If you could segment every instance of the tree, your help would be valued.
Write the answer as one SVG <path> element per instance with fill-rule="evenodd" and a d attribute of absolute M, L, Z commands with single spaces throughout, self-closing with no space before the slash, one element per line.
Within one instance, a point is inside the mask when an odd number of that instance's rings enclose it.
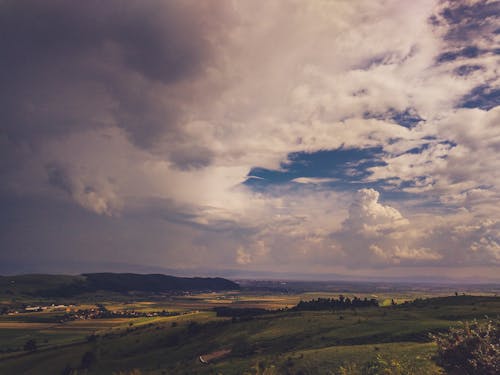
<path fill-rule="evenodd" d="M 462 327 L 456 328 L 452 328 L 446 333 L 431 336 L 436 342 L 438 346 L 438 352 L 437 363 L 448 371 L 455 374 L 488 375 L 500 374 L 500 319 L 488 319 L 487 321 L 479 323 L 475 320 L 471 323 L 465 322 Z"/>

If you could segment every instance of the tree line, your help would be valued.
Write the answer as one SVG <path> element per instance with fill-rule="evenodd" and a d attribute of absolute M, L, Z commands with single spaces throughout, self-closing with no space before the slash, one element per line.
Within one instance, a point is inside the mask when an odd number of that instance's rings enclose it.
<path fill-rule="evenodd" d="M 302 300 L 292 309 L 297 310 L 343 310 L 353 308 L 374 307 L 378 307 L 379 305 L 378 301 L 373 298 L 369 299 L 365 297 L 364 299 L 356 297 L 351 298 L 341 295 L 337 298 L 320 298 L 307 301 Z"/>

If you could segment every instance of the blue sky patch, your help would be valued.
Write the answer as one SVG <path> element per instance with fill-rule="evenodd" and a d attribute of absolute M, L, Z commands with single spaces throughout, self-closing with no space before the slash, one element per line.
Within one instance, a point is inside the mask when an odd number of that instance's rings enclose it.
<path fill-rule="evenodd" d="M 301 178 L 326 179 L 325 185 L 335 189 L 352 189 L 354 185 L 359 189 L 365 185 L 364 179 L 370 175 L 369 168 L 376 166 L 382 166 L 386 164 L 382 159 L 383 152 L 381 147 L 373 147 L 375 148 L 355 149 L 347 149 L 341 148 L 334 150 L 328 150 L 311 153 L 301 152 L 289 153 L 287 162 L 281 163 L 281 170 L 273 170 L 256 167 L 251 169 L 244 184 L 256 190 L 264 190 L 268 187 L 280 184 L 294 183 L 293 180 Z M 371 183 L 372 186 L 377 183 Z"/>
<path fill-rule="evenodd" d="M 500 105 L 500 88 L 492 88 L 487 85 L 482 85 L 475 88 L 468 94 L 463 97 L 459 107 L 468 108 L 479 108 L 485 110 L 489 110 L 499 105 Z"/>
<path fill-rule="evenodd" d="M 380 113 L 364 112 L 364 119 L 373 118 L 380 120 L 386 120 L 397 124 L 410 129 L 414 127 L 419 123 L 425 120 L 412 108 L 408 108 L 403 111 L 397 111 L 392 108 L 384 113 Z"/>
<path fill-rule="evenodd" d="M 428 143 L 422 145 L 421 146 L 410 149 L 403 153 L 406 154 L 420 154 L 425 150 L 429 148 L 430 144 Z"/>
<path fill-rule="evenodd" d="M 474 58 L 479 56 L 479 55 L 484 52 L 482 51 L 477 47 L 472 45 L 470 46 L 464 47 L 463 49 L 456 51 L 450 51 L 443 53 L 437 58 L 437 62 L 440 63 L 448 62 L 449 61 L 453 61 L 460 57 L 467 58 Z"/>
<path fill-rule="evenodd" d="M 465 76 L 469 75 L 474 72 L 479 70 L 483 70 L 484 68 L 483 66 L 475 64 L 471 64 L 473 65 L 462 65 L 454 70 L 454 73 L 457 75 L 461 76 Z"/>
<path fill-rule="evenodd" d="M 403 154 L 420 154 L 431 146 L 431 143 L 425 143 L 417 147 L 412 148 L 402 153 Z M 451 147 L 449 148 L 453 148 L 457 146 L 457 144 L 456 143 L 452 141 L 446 140 L 447 141 L 442 141 L 438 144 L 447 145 Z M 433 139 L 430 137 L 426 137 L 422 139 Z"/>

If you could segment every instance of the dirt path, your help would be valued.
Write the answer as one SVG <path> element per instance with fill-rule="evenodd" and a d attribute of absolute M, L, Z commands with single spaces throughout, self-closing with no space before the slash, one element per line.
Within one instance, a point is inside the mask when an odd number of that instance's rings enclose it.
<path fill-rule="evenodd" d="M 207 354 L 201 355 L 199 357 L 200 362 L 204 364 L 207 364 L 216 360 L 224 357 L 228 355 L 231 351 L 231 349 L 222 349 L 224 350 L 215 351 Z"/>

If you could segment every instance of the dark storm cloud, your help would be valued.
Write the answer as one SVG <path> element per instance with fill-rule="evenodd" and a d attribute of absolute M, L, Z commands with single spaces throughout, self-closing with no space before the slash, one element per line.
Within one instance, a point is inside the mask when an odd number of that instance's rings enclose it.
<path fill-rule="evenodd" d="M 197 147 L 191 148 L 184 147 L 180 149 L 170 152 L 170 161 L 177 167 L 182 170 L 188 170 L 197 169 L 205 167 L 209 165 L 213 158 L 213 153 L 210 149 L 201 147 Z"/>
<path fill-rule="evenodd" d="M 0 195 L 0 205 L 2 209 L 0 216 L 0 237 L 2 241 L 0 252 L 0 274 L 16 272 L 38 272 L 46 270 L 50 272 L 80 272 L 100 264 L 103 271 L 106 267 L 106 262 L 127 261 L 137 265 L 144 264 L 154 264 L 154 257 L 164 257 L 173 263 L 184 255 L 176 251 L 182 241 L 191 241 L 187 231 L 182 227 L 173 223 L 168 226 L 164 226 L 164 220 L 153 215 L 127 216 L 120 219 L 104 215 L 96 215 L 65 200 L 33 197 L 17 197 Z M 71 263 L 76 269 L 71 270 Z M 79 268 L 74 264 L 81 263 Z M 178 246 L 170 246 L 175 242 Z"/>
<path fill-rule="evenodd" d="M 65 168 L 61 165 L 55 162 L 49 163 L 46 167 L 47 176 L 48 178 L 48 182 L 53 186 L 62 190 L 71 195 L 73 192 L 72 181 L 68 173 Z"/>
<path fill-rule="evenodd" d="M 52 0 L 48 1 L 0 1 L 0 41 L 2 49 L 0 64 L 0 99 L 3 104 L 0 119 L 2 131 L 10 139 L 30 139 L 107 125 L 117 125 L 127 130 L 134 142 L 143 147 L 150 147 L 161 133 L 176 126 L 186 107 L 186 101 L 197 99 L 186 85 L 203 76 L 205 70 L 214 58 L 213 49 L 225 19 L 224 2 L 210 5 L 187 1 L 96 1 L 74 2 Z"/>
<path fill-rule="evenodd" d="M 115 269 L 116 261 L 135 265 L 130 271 L 138 271 L 141 265 L 287 270 L 297 272 L 306 267 L 331 271 L 361 262 L 366 268 L 400 264 L 455 264 L 449 238 L 460 238 L 454 243 L 460 262 L 472 251 L 480 255 L 477 262 L 494 267 L 498 262 L 499 226 L 476 224 L 491 212 L 492 221 L 500 219 L 494 210 L 500 178 L 494 153 L 499 111 L 492 108 L 498 100 L 495 58 L 499 48 L 488 42 L 499 30 L 494 18 L 481 10 L 487 3 L 429 1 L 404 3 L 398 0 L 341 2 L 254 2 L 226 0 L 86 0 L 0 0 L 0 182 L 0 272 L 55 270 L 59 272 Z M 455 107 L 461 105 L 490 108 L 490 112 Z M 453 140 L 457 148 L 445 145 L 446 139 Z M 468 210 L 454 213 L 461 204 Z M 435 13 L 433 26 L 427 21 Z M 434 239 L 423 244 L 421 237 Z"/>

